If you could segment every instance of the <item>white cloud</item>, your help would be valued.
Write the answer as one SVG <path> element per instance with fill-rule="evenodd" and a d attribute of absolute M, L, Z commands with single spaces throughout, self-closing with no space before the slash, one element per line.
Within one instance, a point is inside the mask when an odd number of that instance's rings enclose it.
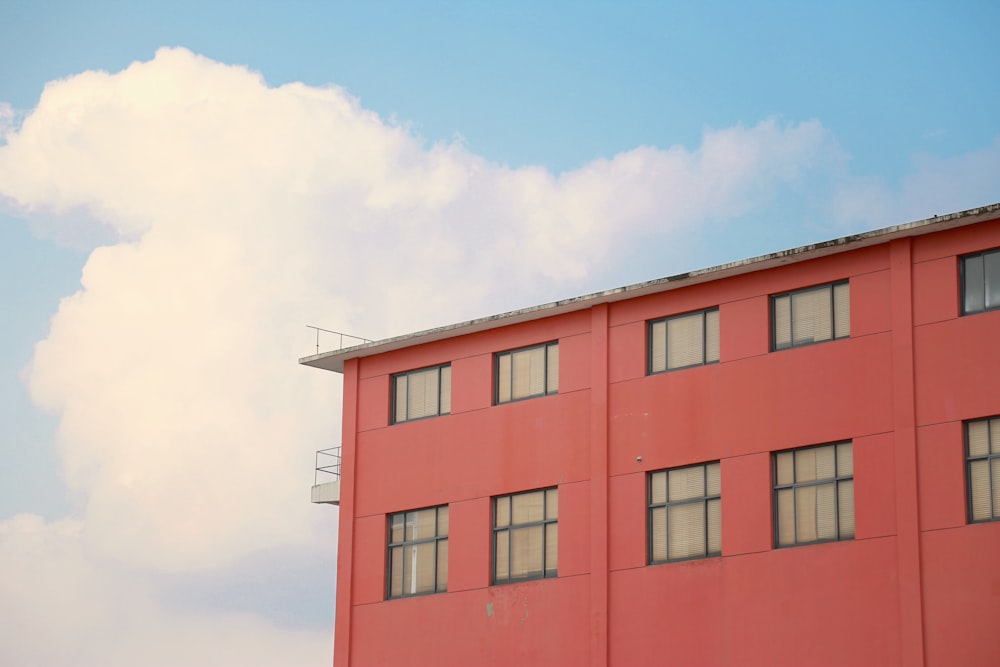
<path fill-rule="evenodd" d="M 131 667 L 137 664 L 166 667 L 185 665 L 312 666 L 330 662 L 332 639 L 328 631 L 282 629 L 258 617 L 243 613 L 195 613 L 174 611 L 158 603 L 146 578 L 134 572 L 127 572 L 88 552 L 81 523 L 68 521 L 46 524 L 40 516 L 20 515 L 0 523 L 0 570 L 7 575 L 0 578 L 0 614 L 4 619 L 4 641 L 0 643 L 0 664 L 37 667 L 60 667 L 73 664 L 88 667 Z"/>
<path fill-rule="evenodd" d="M 93 245 L 78 292 L 62 301 L 47 338 L 38 344 L 27 377 L 34 402 L 59 417 L 58 446 L 67 481 L 78 504 L 75 520 L 46 525 L 28 516 L 0 524 L 1 567 L 34 568 L 25 582 L 39 582 L 50 567 L 59 569 L 58 586 L 31 601 L 29 583 L 8 582 L 6 601 L 30 608 L 0 662 L 15 664 L 42 641 L 48 656 L 30 664 L 135 664 L 155 653 L 163 664 L 295 664 L 323 644 L 313 636 L 277 628 L 258 617 L 169 611 L 149 582 L 156 576 L 201 576 L 265 550 L 324 548 L 319 509 L 306 503 L 313 451 L 337 442 L 340 394 L 336 376 L 295 366 L 295 358 L 311 353 L 312 339 L 304 324 L 316 324 L 376 338 L 573 294 L 638 244 L 671 244 L 707 223 L 742 216 L 844 159 L 838 145 L 819 121 L 707 130 L 698 149 L 640 147 L 557 175 L 540 168 L 509 168 L 490 163 L 455 143 L 428 146 L 404 127 L 385 122 L 342 90 L 293 84 L 271 89 L 257 74 L 172 48 L 118 73 L 89 72 L 48 84 L 36 108 L 0 143 L 0 197 L 59 241 Z M 237 660 L 223 653 L 229 645 L 247 649 Z M 52 619 L 43 618 L 45 608 L 66 602 Z M 48 639 L 62 628 L 67 632 L 61 645 Z M 211 645 L 195 659 L 188 646 Z"/>

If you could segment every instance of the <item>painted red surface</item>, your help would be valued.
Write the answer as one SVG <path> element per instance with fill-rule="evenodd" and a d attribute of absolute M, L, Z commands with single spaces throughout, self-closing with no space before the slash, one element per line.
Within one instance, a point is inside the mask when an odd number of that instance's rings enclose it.
<path fill-rule="evenodd" d="M 343 469 L 335 665 L 615 665 L 1000 665 L 1000 522 L 967 525 L 963 420 L 1000 415 L 1000 311 L 959 317 L 958 255 L 1000 246 L 1000 221 L 992 220 L 698 284 L 346 362 Z M 856 539 L 777 549 L 773 538 L 771 456 L 773 451 L 843 440 L 854 441 Z M 722 492 L 722 557 L 647 566 L 645 476 L 650 470 L 721 460 Z M 551 486 L 559 487 L 559 577 L 498 587 L 490 585 L 491 496 Z M 386 515 L 439 504 L 450 504 L 448 593 L 385 600 Z M 851 285 L 851 338 L 771 353 L 769 349 L 769 295 L 845 278 Z M 646 320 L 718 305 L 721 323 L 721 363 L 651 376 L 646 376 Z M 560 393 L 500 406 L 492 406 L 492 356 L 495 352 L 552 340 L 560 341 Z M 449 361 L 452 365 L 452 415 L 390 426 L 390 374 Z"/>

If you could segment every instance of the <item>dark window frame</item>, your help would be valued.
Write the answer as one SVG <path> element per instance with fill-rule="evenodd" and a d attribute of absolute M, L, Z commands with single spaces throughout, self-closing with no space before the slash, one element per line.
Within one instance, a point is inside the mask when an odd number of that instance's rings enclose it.
<path fill-rule="evenodd" d="M 558 547 L 556 555 L 556 563 L 550 573 L 546 562 L 547 542 L 549 526 L 556 526 L 558 531 L 558 509 L 554 519 L 548 519 L 548 491 L 555 491 L 558 499 L 558 486 L 554 486 L 492 497 L 491 510 L 492 537 L 491 542 L 491 585 L 505 585 L 558 577 Z M 539 526 L 543 526 L 542 535 L 541 562 L 540 574 L 515 578 L 511 576 L 512 550 L 511 532 L 518 530 L 526 530 Z M 539 492 L 543 493 L 543 519 L 539 521 L 527 522 L 515 524 L 513 517 L 513 497 Z M 497 577 L 497 534 L 506 532 L 508 536 L 507 543 L 507 577 L 502 579 Z M 509 523 L 505 526 L 497 527 L 497 506 L 500 501 L 507 501 Z"/>
<path fill-rule="evenodd" d="M 391 600 L 447 593 L 447 581 L 445 585 L 445 590 L 438 590 L 438 580 L 440 552 L 440 543 L 448 541 L 448 535 L 438 535 L 438 529 L 440 518 L 440 509 L 450 509 L 449 504 L 444 504 L 392 513 L 387 515 L 386 530 L 386 561 L 384 570 L 386 574 L 385 595 L 385 600 Z M 392 553 L 394 548 L 402 549 L 404 553 L 407 546 L 424 544 L 434 542 L 434 585 L 433 590 L 414 593 L 405 593 L 407 583 L 405 563 L 403 571 L 402 586 L 403 592 L 399 595 L 392 595 Z M 435 510 L 434 522 L 435 536 L 410 540 L 405 540 L 406 520 L 406 515 L 428 510 Z M 392 526 L 393 518 L 403 514 L 403 523 L 404 539 L 400 542 L 392 542 Z M 450 532 L 450 515 L 449 517 L 449 534 Z"/>
<path fill-rule="evenodd" d="M 959 259 L 959 310 L 960 316 L 972 315 L 1000 310 L 1000 303 L 994 306 L 986 307 L 986 293 L 988 284 L 985 272 L 985 258 L 992 255 L 1000 254 L 1000 248 L 992 248 L 960 256 Z M 970 310 L 966 307 L 967 287 L 967 261 L 982 258 L 984 263 L 982 281 L 983 279 L 983 307 Z"/>
<path fill-rule="evenodd" d="M 840 285 L 847 285 L 850 291 L 850 279 L 845 279 L 819 284 L 771 295 L 769 299 L 770 317 L 770 352 L 777 352 L 831 342 L 850 338 L 850 308 L 848 308 L 848 334 L 840 336 L 836 336 L 836 309 L 835 288 Z M 794 295 L 822 289 L 828 290 L 830 295 L 831 337 L 826 339 L 795 343 L 794 328 L 794 316 L 791 299 Z M 777 342 L 776 313 L 775 304 L 777 300 L 785 297 L 789 297 L 790 336 L 788 345 L 779 348 Z"/>
<path fill-rule="evenodd" d="M 856 526 L 853 535 L 841 537 L 840 497 L 840 483 L 849 481 L 853 483 L 855 475 L 853 460 L 853 439 L 788 449 L 772 452 L 771 460 L 772 466 L 772 503 L 773 543 L 775 548 L 791 548 L 819 544 L 852 540 L 856 539 Z M 834 485 L 834 513 L 837 537 L 812 540 L 802 542 L 798 541 L 798 506 L 794 491 L 800 487 Z M 795 467 L 795 455 L 799 452 L 827 447 L 833 447 L 835 477 L 800 482 L 794 481 Z M 779 490 L 792 489 L 793 507 L 793 541 L 788 544 L 780 544 L 779 523 L 779 505 L 778 500 Z M 778 484 L 778 454 L 792 453 L 793 482 L 789 484 Z M 852 466 L 850 476 L 840 476 L 837 455 L 837 446 L 843 444 L 852 444 Z M 852 494 L 852 512 L 856 520 L 856 503 Z"/>
<path fill-rule="evenodd" d="M 993 448 L 991 422 L 1000 421 L 1000 416 L 966 420 L 963 425 L 965 445 L 964 449 L 965 459 L 966 495 L 967 524 L 976 524 L 1000 521 L 1000 512 L 996 511 L 993 501 L 994 485 L 1000 484 L 1000 479 L 994 479 L 992 461 L 1000 458 L 1000 451 L 992 453 Z M 972 464 L 978 461 L 987 461 L 989 469 L 988 475 L 989 483 L 988 492 L 991 514 L 990 518 L 975 519 L 973 507 Z M 969 426 L 972 424 L 986 422 L 987 436 L 987 454 L 972 456 L 970 449 Z"/>
<path fill-rule="evenodd" d="M 493 405 L 503 405 L 558 394 L 558 381 L 555 389 L 550 389 L 548 380 L 549 362 L 549 356 L 548 352 L 550 347 L 559 347 L 559 339 L 542 343 L 496 352 L 493 356 Z M 501 359 L 506 356 L 512 356 L 516 353 L 542 348 L 544 361 L 543 376 L 545 392 L 501 401 L 500 396 L 500 369 Z M 512 365 L 510 382 L 513 389 L 514 383 L 513 366 Z"/>
<path fill-rule="evenodd" d="M 659 318 L 647 321 L 646 358 L 647 356 L 646 375 L 655 375 L 708 365 L 719 364 L 721 357 L 721 339 L 720 342 L 720 359 L 707 360 L 708 336 L 708 330 L 705 324 L 707 314 L 712 312 L 719 313 L 719 306 L 695 310 Z M 654 338 L 653 331 L 654 325 L 661 323 L 667 323 L 671 320 L 689 317 L 695 315 L 701 315 L 702 323 L 702 362 L 673 368 L 667 367 L 662 370 L 653 370 L 653 352 Z M 664 333 L 666 354 L 669 359 L 670 342 L 669 335 L 669 325 L 666 325 Z M 721 315 L 719 321 L 720 330 L 719 334 L 721 338 Z"/>
<path fill-rule="evenodd" d="M 441 371 L 445 368 L 451 369 L 451 361 L 441 364 L 433 365 L 398 373 L 392 374 L 390 380 L 390 425 L 400 424 L 443 416 L 451 414 L 450 407 L 451 403 L 449 394 L 449 408 L 447 412 L 441 412 L 441 400 L 442 392 Z M 397 384 L 398 379 L 427 372 L 433 370 L 437 370 L 438 402 L 438 413 L 417 417 L 409 417 L 400 420 L 396 418 L 397 408 Z M 449 391 L 451 386 L 449 382 Z M 409 392 L 409 386 L 406 391 Z"/>
<path fill-rule="evenodd" d="M 721 476 L 721 462 L 717 460 L 695 464 L 651 471 L 647 472 L 647 565 L 655 565 L 682 562 L 717 557 L 722 557 L 721 543 L 721 479 L 719 494 L 708 494 L 708 465 L 720 465 Z M 670 558 L 669 521 L 669 507 L 697 503 L 701 503 L 705 510 L 705 520 L 704 525 L 706 550 L 706 554 L 679 558 Z M 704 481 L 706 493 L 702 496 L 673 501 L 669 501 L 669 472 L 676 470 L 682 470 L 697 467 L 703 468 Z M 664 535 L 666 540 L 665 551 L 668 557 L 659 561 L 654 558 L 653 521 L 653 509 L 664 508 L 666 525 Z M 718 552 L 709 551 L 709 514 L 708 509 L 709 501 L 718 500 L 720 504 L 719 548 Z M 658 474 L 665 474 L 665 501 L 661 503 L 654 503 L 652 499 L 653 485 L 653 477 Z"/>

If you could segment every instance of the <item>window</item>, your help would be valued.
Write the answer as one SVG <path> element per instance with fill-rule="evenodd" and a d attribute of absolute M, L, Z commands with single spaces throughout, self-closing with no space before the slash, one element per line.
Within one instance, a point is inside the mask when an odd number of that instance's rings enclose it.
<path fill-rule="evenodd" d="M 450 413 L 451 375 L 450 364 L 393 375 L 393 424 Z"/>
<path fill-rule="evenodd" d="M 986 521 L 1000 519 L 1000 417 L 967 422 L 966 427 L 967 459 L 967 473 L 969 502 L 968 509 L 970 522 Z"/>
<path fill-rule="evenodd" d="M 963 314 L 972 314 L 1000 308 L 1000 248 L 962 257 L 961 260 Z"/>
<path fill-rule="evenodd" d="M 495 356 L 496 392 L 496 404 L 558 393 L 559 353 L 558 342 L 551 342 L 546 344 L 499 353 Z"/>
<path fill-rule="evenodd" d="M 557 576 L 558 548 L 558 488 L 541 490 L 494 498 L 493 515 L 493 583 L 503 583 Z"/>
<path fill-rule="evenodd" d="M 650 564 L 721 555 L 721 526 L 720 463 L 711 463 L 649 473 L 648 481 L 648 560 Z"/>
<path fill-rule="evenodd" d="M 449 507 L 445 505 L 437 507 L 393 514 L 389 516 L 388 563 L 388 597 L 393 598 L 447 591 L 448 570 L 448 535 Z"/>
<path fill-rule="evenodd" d="M 772 297 L 772 349 L 776 351 L 798 346 L 847 337 L 850 335 L 850 295 L 848 281 L 801 290 Z"/>
<path fill-rule="evenodd" d="M 718 362 L 719 358 L 719 311 L 717 308 L 649 322 L 648 339 L 648 370 L 649 374 Z"/>
<path fill-rule="evenodd" d="M 854 539 L 853 451 L 851 442 L 840 443 L 776 453 L 774 459 L 776 543 L 778 547 L 826 541 Z"/>

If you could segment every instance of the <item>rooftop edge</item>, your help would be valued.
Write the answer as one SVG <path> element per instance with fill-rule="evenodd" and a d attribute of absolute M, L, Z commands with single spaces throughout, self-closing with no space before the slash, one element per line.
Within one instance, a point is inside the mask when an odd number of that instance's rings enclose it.
<path fill-rule="evenodd" d="M 299 364 L 342 373 L 345 360 L 364 357 L 435 341 L 588 308 L 594 305 L 618 301 L 700 283 L 846 251 L 908 236 L 916 236 L 982 222 L 1000 214 L 1000 202 L 990 205 L 851 235 L 652 280 L 589 294 L 384 339 L 300 358 Z"/>

